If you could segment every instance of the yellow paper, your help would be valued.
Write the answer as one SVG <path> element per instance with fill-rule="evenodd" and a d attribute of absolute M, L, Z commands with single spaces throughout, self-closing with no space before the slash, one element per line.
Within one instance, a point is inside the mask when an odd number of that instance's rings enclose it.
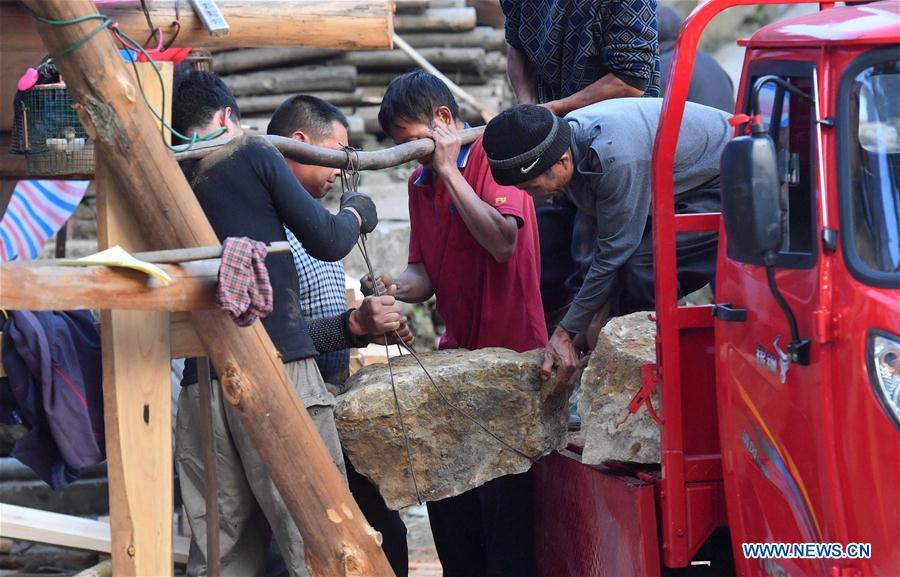
<path fill-rule="evenodd" d="M 121 267 L 141 271 L 157 279 L 165 285 L 168 285 L 172 279 L 166 272 L 159 267 L 151 263 L 137 259 L 119 246 L 117 245 L 92 255 L 73 260 L 64 261 L 60 264 L 71 266 L 100 266 Z"/>

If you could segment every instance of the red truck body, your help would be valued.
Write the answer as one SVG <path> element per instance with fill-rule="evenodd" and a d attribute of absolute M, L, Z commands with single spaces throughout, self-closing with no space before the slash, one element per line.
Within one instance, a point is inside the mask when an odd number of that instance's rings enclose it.
<path fill-rule="evenodd" d="M 876 106 L 860 92 L 900 102 L 900 93 L 878 92 L 900 78 L 900 2 L 892 0 L 847 7 L 822 6 L 822 11 L 763 27 L 748 42 L 736 113 L 745 113 L 756 81 L 771 74 L 812 97 L 812 105 L 771 85 L 759 89 L 761 119 L 791 169 L 785 183 L 785 240 L 774 261 L 775 280 L 796 318 L 799 334 L 808 340 L 808 362 L 792 362 L 784 353 L 792 334 L 767 281 L 766 267 L 729 258 L 725 226 L 719 214 L 675 216 L 672 173 L 676 145 L 700 34 L 715 15 L 731 6 L 786 2 L 713 0 L 699 6 L 685 22 L 675 50 L 654 150 L 653 213 L 656 289 L 657 363 L 645 372 L 645 384 L 662 389 L 661 467 L 656 470 L 587 467 L 578 462 L 577 448 L 546 459 L 537 468 L 540 576 L 658 575 L 689 566 L 718 527 L 729 530 L 732 556 L 726 572 L 741 575 L 900 575 L 900 424 L 873 372 L 873 355 L 900 352 L 900 276 L 895 268 L 879 269 L 860 248 L 859 198 L 886 203 L 882 221 L 866 224 L 892 245 L 897 238 L 895 214 L 900 178 L 900 146 L 883 135 L 889 124 L 867 122 Z M 678 306 L 675 266 L 675 233 L 708 230 L 721 234 L 715 300 L 740 314 L 713 316 L 713 306 Z M 741 543 L 811 543 L 866 544 L 872 548 L 868 558 L 745 558 Z M 727 546 L 720 540 L 703 552 L 718 557 Z M 898 246 L 877 247 L 891 260 L 900 250 Z M 893 383 L 899 382 L 900 362 L 894 364 Z M 720 558 L 711 574 L 724 575 Z M 891 78 L 871 76 L 887 69 Z M 561 534 L 574 536 L 561 546 Z"/>

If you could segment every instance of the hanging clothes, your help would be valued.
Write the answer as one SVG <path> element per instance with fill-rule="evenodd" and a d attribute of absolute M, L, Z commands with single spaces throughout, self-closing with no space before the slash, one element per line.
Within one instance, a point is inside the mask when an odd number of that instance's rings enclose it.
<path fill-rule="evenodd" d="M 54 489 L 62 488 L 76 479 L 83 468 L 101 462 L 105 457 L 100 335 L 90 311 L 46 312 L 12 311 L 2 327 L 3 335 L 2 360 L 8 377 L 0 380 L 0 417 L 10 422 L 23 422 L 30 430 L 16 442 L 11 455 L 30 468 Z"/>

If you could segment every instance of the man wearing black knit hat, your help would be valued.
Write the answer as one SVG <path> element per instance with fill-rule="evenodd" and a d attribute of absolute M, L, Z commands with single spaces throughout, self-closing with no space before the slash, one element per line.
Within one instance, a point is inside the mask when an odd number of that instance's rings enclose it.
<path fill-rule="evenodd" d="M 555 116 L 545 108 L 533 105 L 517 105 L 496 116 L 487 126 L 483 141 L 493 177 L 499 184 L 517 186 L 535 198 L 547 198 L 565 194 L 578 208 L 596 219 L 597 229 L 593 260 L 584 283 L 562 321 L 554 331 L 547 346 L 542 373 L 547 379 L 553 366 L 558 367 L 557 383 L 561 385 L 574 381 L 579 363 L 575 337 L 587 335 L 589 327 L 602 327 L 608 317 L 654 308 L 652 240 L 650 222 L 652 149 L 661 110 L 662 99 L 626 98 L 601 102 L 569 113 L 564 119 Z M 725 112 L 688 102 L 685 109 L 674 166 L 676 213 L 699 213 L 719 211 L 719 157 L 732 132 Z M 688 294 L 714 280 L 717 239 L 714 233 L 679 234 L 677 242 L 679 294 Z M 592 348 L 589 338 L 583 348 Z"/>

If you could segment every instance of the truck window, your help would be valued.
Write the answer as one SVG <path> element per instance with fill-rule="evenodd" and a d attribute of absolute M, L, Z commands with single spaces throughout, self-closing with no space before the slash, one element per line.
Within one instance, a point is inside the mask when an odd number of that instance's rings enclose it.
<path fill-rule="evenodd" d="M 900 49 L 868 53 L 850 65 L 842 82 L 839 96 L 845 119 L 839 130 L 843 171 L 841 180 L 844 251 L 851 269 L 859 279 L 881 286 L 900 286 L 900 96 Z"/>
<path fill-rule="evenodd" d="M 816 168 L 814 111 L 811 105 L 793 96 L 782 88 L 770 83 L 765 85 L 760 94 L 760 111 L 765 125 L 776 146 L 782 185 L 782 195 L 785 205 L 785 232 L 781 250 L 775 266 L 786 268 L 807 268 L 814 265 L 816 244 L 815 183 Z M 750 86 L 761 76 L 769 74 L 778 75 L 805 93 L 812 94 L 812 66 L 803 65 L 786 68 L 780 63 L 759 62 L 760 66 L 752 70 Z"/>

